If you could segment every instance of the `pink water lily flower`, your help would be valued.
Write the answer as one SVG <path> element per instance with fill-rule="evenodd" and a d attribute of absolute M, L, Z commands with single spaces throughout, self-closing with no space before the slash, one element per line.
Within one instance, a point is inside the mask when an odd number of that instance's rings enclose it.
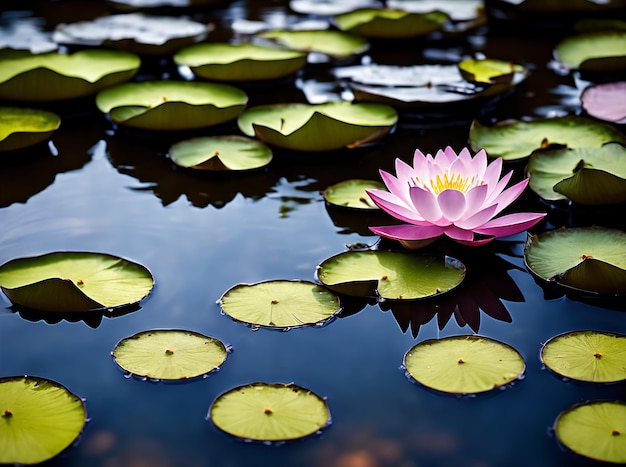
<path fill-rule="evenodd" d="M 544 217 L 546 213 L 515 213 L 493 218 L 520 196 L 528 182 L 528 178 L 506 189 L 505 188 L 512 175 L 511 171 L 501 178 L 502 158 L 497 158 L 488 165 L 485 150 L 479 151 L 473 158 L 466 147 L 457 155 L 451 147 L 438 151 L 435 157 L 415 150 L 413 167 L 397 158 L 395 164 L 397 177 L 381 170 L 381 177 L 389 191 L 374 189 L 367 191 L 373 202 L 383 210 L 406 224 L 375 227 L 370 227 L 371 231 L 381 236 L 400 241 L 405 247 L 418 248 L 432 242 L 443 234 L 461 244 L 477 246 L 487 243 L 498 237 L 513 235 L 532 227 Z"/>

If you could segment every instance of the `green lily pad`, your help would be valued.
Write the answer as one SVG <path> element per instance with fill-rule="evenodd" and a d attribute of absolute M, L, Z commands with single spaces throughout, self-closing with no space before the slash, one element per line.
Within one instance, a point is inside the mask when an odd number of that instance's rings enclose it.
<path fill-rule="evenodd" d="M 370 38 L 385 39 L 413 38 L 427 35 L 434 32 L 442 30 L 444 25 L 450 21 L 449 16 L 441 11 L 433 11 L 425 13 L 414 13 L 399 9 L 391 9 L 363 8 L 335 16 L 335 24 L 340 30 Z"/>
<path fill-rule="evenodd" d="M 369 251 L 352 251 L 344 252 L 324 260 L 317 268 L 318 279 L 325 285 L 336 292 L 354 296 L 378 296 L 384 299 L 396 300 L 405 299 L 422 299 L 450 291 L 460 285 L 465 276 L 465 267 L 460 261 L 447 256 L 418 254 L 377 250 Z"/>
<path fill-rule="evenodd" d="M 99 17 L 92 20 L 73 23 L 63 23 L 57 26 L 53 34 L 53 39 L 60 44 L 113 47 L 142 55 L 161 55 L 170 54 L 183 47 L 204 40 L 214 26 L 179 17 L 171 16 L 156 16 L 139 13 L 122 14 Z"/>
<path fill-rule="evenodd" d="M 563 228 L 532 236 L 526 244 L 524 257 L 526 265 L 531 272 L 544 280 L 581 291 L 604 294 L 626 294 L 626 232 L 600 227 L 584 227 L 582 228 Z"/>
<path fill-rule="evenodd" d="M 491 59 L 467 59 L 462 61 L 458 65 L 459 69 L 465 79 L 471 82 L 484 83 L 505 83 L 512 82 L 516 73 L 525 73 L 525 68 L 521 65 L 515 64 L 511 62 Z"/>
<path fill-rule="evenodd" d="M 130 374 L 141 377 L 162 380 L 181 380 L 199 377 L 219 369 L 226 359 L 228 353 L 226 347 L 220 340 L 187 330 L 167 329 L 159 329 L 140 332 L 129 337 L 123 339 L 117 343 L 112 353 L 115 362 L 124 370 Z"/>
<path fill-rule="evenodd" d="M 125 52 L 106 50 L 84 50 L 70 54 L 56 53 L 36 54 L 20 51 L 4 52 L 0 53 L 0 99 L 32 102 L 57 101 L 92 95 L 105 88 L 130 80 L 140 68 L 140 60 L 137 55 Z"/>
<path fill-rule="evenodd" d="M 575 405 L 562 412 L 555 421 L 555 431 L 557 438 L 565 447 L 579 455 L 598 461 L 620 464 L 626 463 L 626 403 L 622 401 L 592 401 Z"/>
<path fill-rule="evenodd" d="M 65 387 L 54 381 L 32 376 L 0 377 L 0 464 L 22 464 L 27 465 L 36 464 L 52 459 L 72 444 L 80 434 L 86 421 L 86 410 L 82 399 L 72 393 Z"/>
<path fill-rule="evenodd" d="M 393 0 L 387 0 L 386 3 L 387 8 L 395 8 L 416 13 L 427 13 L 437 10 L 445 13 L 454 21 L 470 21 L 478 19 L 484 9 L 485 0 Z"/>
<path fill-rule="evenodd" d="M 410 376 L 423 386 L 438 391 L 455 394 L 475 394 L 493 390 L 507 385 L 519 379 L 525 370 L 525 362 L 519 352 L 507 344 L 481 336 L 471 335 L 467 336 L 454 336 L 438 339 L 425 340 L 412 347 L 405 355 L 403 364 Z"/>
<path fill-rule="evenodd" d="M 371 180 L 349 179 L 330 186 L 325 189 L 322 194 L 326 202 L 332 205 L 356 209 L 379 209 L 371 200 L 365 190 L 372 189 L 385 189 L 385 186 L 380 182 Z"/>
<path fill-rule="evenodd" d="M 55 252 L 39 256 L 14 259 L 0 266 L 0 288 L 13 303 L 33 310 L 53 312 L 78 312 L 108 309 L 136 304 L 150 293 L 154 282 L 152 275 L 146 268 L 138 264 L 113 255 L 85 252 Z"/>
<path fill-rule="evenodd" d="M 233 388 L 217 397 L 209 409 L 209 417 L 216 427 L 228 434 L 244 440 L 249 440 L 270 442 L 289 441 L 313 435 L 330 424 L 331 419 L 326 400 L 308 389 L 292 384 L 273 384 L 258 382 Z"/>
<path fill-rule="evenodd" d="M 557 45 L 554 52 L 557 60 L 569 69 L 588 71 L 618 71 L 626 69 L 626 31 L 599 31 L 566 38 Z"/>
<path fill-rule="evenodd" d="M 472 122 L 469 138 L 470 144 L 474 152 L 484 148 L 490 157 L 501 157 L 505 160 L 516 160 L 528 157 L 533 151 L 554 145 L 572 148 L 598 148 L 609 142 L 617 142 L 626 145 L 626 137 L 616 129 L 606 124 L 582 117 L 571 116 L 540 119 L 526 121 L 516 120 L 508 120 L 500 122 L 490 127 L 483 125 L 476 120 Z"/>
<path fill-rule="evenodd" d="M 134 128 L 164 131 L 176 131 L 203 128 L 234 120 L 243 110 L 248 100 L 246 93 L 238 88 L 225 84 L 175 81 L 147 81 L 135 83 L 126 83 L 101 91 L 96 97 L 96 104 L 103 113 L 107 113 L 115 123 Z"/>
<path fill-rule="evenodd" d="M 282 78 L 293 74 L 305 66 L 307 60 L 307 52 L 274 47 L 269 47 L 247 43 L 236 44 L 222 43 L 204 43 L 187 47 L 179 51 L 174 57 L 174 61 L 179 65 L 187 65 L 195 75 L 205 79 L 219 81 L 261 81 Z"/>
<path fill-rule="evenodd" d="M 26 108 L 0 106 L 0 151 L 8 151 L 25 148 L 42 142 L 50 138 L 54 131 L 58 129 L 61 123 L 60 117 L 55 113 L 43 110 Z"/>
<path fill-rule="evenodd" d="M 338 297 L 325 288 L 312 282 L 306 281 L 274 280 L 250 284 L 238 284 L 231 288 L 223 294 L 219 301 L 222 311 L 235 320 L 246 323 L 256 328 L 261 327 L 286 329 L 311 325 L 323 326 L 335 317 L 340 310 L 340 303 Z"/>
<path fill-rule="evenodd" d="M 261 142 L 247 137 L 235 135 L 228 136 L 200 137 L 182 141 L 172 145 L 169 151 L 169 155 L 173 162 L 181 167 L 212 171 L 242 171 L 260 168 L 269 164 L 273 158 L 271 149 Z"/>
<path fill-rule="evenodd" d="M 626 335 L 608 332 L 592 331 L 574 331 L 555 336 L 546 342 L 541 349 L 541 361 L 551 370 L 561 376 L 574 380 L 597 383 L 616 383 L 626 380 Z"/>
<path fill-rule="evenodd" d="M 626 202 L 626 147 L 615 143 L 608 143 L 599 148 L 558 149 L 533 152 L 528 164 L 527 171 L 530 178 L 529 185 L 532 190 L 547 201 L 557 201 L 567 199 L 583 205 L 599 205 Z"/>
<path fill-rule="evenodd" d="M 324 54 L 335 59 L 342 59 L 365 52 L 369 49 L 369 44 L 366 38 L 339 31 L 327 30 L 272 30 L 259 33 L 258 37 L 272 41 L 276 43 L 294 50 L 309 52 L 316 52 Z"/>
<path fill-rule="evenodd" d="M 369 103 L 352 104 L 348 102 L 332 102 L 316 105 L 297 103 L 268 105 L 253 107 L 243 112 L 238 119 L 239 130 L 251 137 L 255 136 L 269 144 L 288 149 L 302 151 L 329 151 L 347 147 L 352 148 L 377 140 L 385 136 L 397 122 L 398 116 L 397 112 L 393 107 L 381 104 Z"/>

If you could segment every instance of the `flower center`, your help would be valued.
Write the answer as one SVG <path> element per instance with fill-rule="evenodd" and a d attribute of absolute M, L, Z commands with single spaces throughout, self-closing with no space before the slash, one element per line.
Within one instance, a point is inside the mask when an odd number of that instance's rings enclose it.
<path fill-rule="evenodd" d="M 436 178 L 429 180 L 429 187 L 418 178 L 415 180 L 425 188 L 430 188 L 432 192 L 436 195 L 440 194 L 443 191 L 449 189 L 456 190 L 465 193 L 473 186 L 475 185 L 475 176 L 470 178 L 464 177 L 457 173 L 444 173 L 443 177 L 437 174 Z"/>

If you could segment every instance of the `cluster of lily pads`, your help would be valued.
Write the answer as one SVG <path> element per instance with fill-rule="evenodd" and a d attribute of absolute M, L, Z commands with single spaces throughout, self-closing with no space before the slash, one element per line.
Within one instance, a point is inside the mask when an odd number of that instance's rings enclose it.
<path fill-rule="evenodd" d="M 488 100 L 508 94 L 531 74 L 528 66 L 490 58 L 471 57 L 452 64 L 397 67 L 370 63 L 344 67 L 340 61 L 367 52 L 370 41 L 455 36 L 484 24 L 485 17 L 474 8 L 472 14 L 457 16 L 455 2 L 441 2 L 441 9 L 411 10 L 412 2 L 390 2 L 386 9 L 372 1 L 370 7 L 331 12 L 329 22 L 334 28 L 260 30 L 244 43 L 211 43 L 212 25 L 135 13 L 113 15 L 84 23 L 60 25 L 51 37 L 56 44 L 98 48 L 67 52 L 0 49 L 0 99 L 13 103 L 0 108 L 0 150 L 8 154 L 47 141 L 62 122 L 57 113 L 21 106 L 94 97 L 96 106 L 114 126 L 150 132 L 204 130 L 236 120 L 240 134 L 202 135 L 172 144 L 167 155 L 180 167 L 211 171 L 260 169 L 272 161 L 272 147 L 292 151 L 330 151 L 358 147 L 383 139 L 401 121 L 403 110 L 435 110 L 462 103 L 475 110 Z M 459 259 L 428 250 L 424 253 L 368 248 L 342 252 L 319 263 L 315 281 L 289 279 L 234 285 L 217 301 L 224 314 L 253 328 L 288 329 L 329 324 L 344 310 L 345 296 L 372 299 L 381 304 L 421 303 L 449 296 L 463 283 L 468 269 Z M 596 206 L 626 203 L 626 136 L 613 126 L 582 116 L 503 121 L 488 126 L 475 119 L 467 137 L 472 149 L 496 160 L 525 161 L 529 187 L 549 206 L 565 203 Z M 48 313 L 105 313 L 138 305 L 152 290 L 154 279 L 146 267 L 113 255 L 84 252 L 55 252 L 39 257 L 14 259 L 0 266 L 0 288 L 16 307 Z M 34 376 L 0 378 L 0 463 L 37 463 L 54 457 L 77 438 L 86 420 L 85 402 L 58 383 Z M 574 291 L 622 298 L 626 292 L 626 232 L 602 227 L 561 228 L 528 237 L 524 254 L 526 268 L 539 279 Z M 209 408 L 209 418 L 220 430 L 239 438 L 269 443 L 311 436 L 332 422 L 326 399 L 299 385 L 255 382 L 221 394 Z M 509 386 L 523 377 L 526 362 L 516 349 L 487 337 L 473 335 L 421 341 L 404 354 L 403 365 L 409 377 L 427 389 L 450 394 L 475 394 Z M 226 360 L 230 347 L 217 339 L 189 330 L 146 330 L 121 340 L 112 351 L 114 361 L 129 375 L 151 380 L 183 380 L 202 377 L 217 370 Z M 594 384 L 625 381 L 626 335 L 586 330 L 559 335 L 543 345 L 540 360 L 558 376 Z M 562 444 L 587 457 L 612 462 L 625 462 L 626 403 L 596 401 L 574 406 L 559 415 L 554 425 Z M 350 99 L 319 103 L 290 102 L 250 107 L 242 83 L 287 79 L 302 71 L 316 53 L 331 63 L 335 83 Z M 565 72 L 605 73 L 623 71 L 626 34 L 599 31 L 564 40 L 555 47 L 555 59 Z M 379 181 L 346 180 L 323 191 L 327 203 L 343 208 L 370 211 L 386 204 Z M 588 116 L 619 124 L 625 119 L 623 81 L 589 86 L 580 98 Z M 487 203 L 464 219 L 449 207 L 455 203 L 441 199 L 438 206 L 449 220 L 465 222 L 468 231 L 488 236 L 503 225 L 489 224 L 491 230 L 476 231 L 509 203 Z M 185 79 L 134 80 L 146 56 L 172 56 Z M 433 235 L 418 240 L 436 240 L 443 234 L 466 243 L 475 241 L 453 228 L 444 231 L 438 216 L 421 218 L 393 207 L 403 222 L 430 228 Z M 465 182 L 452 171 L 435 193 L 466 190 Z M 304 3 L 292 1 L 294 11 L 312 13 Z M 497 200 L 507 184 L 496 177 Z M 503 198 L 510 202 L 521 193 L 525 185 Z M 132 0 L 116 0 L 111 3 L 133 4 Z M 388 189 L 395 182 L 383 175 Z M 519 8 L 534 8 L 529 0 Z M 607 101 L 617 103 L 605 112 Z"/>

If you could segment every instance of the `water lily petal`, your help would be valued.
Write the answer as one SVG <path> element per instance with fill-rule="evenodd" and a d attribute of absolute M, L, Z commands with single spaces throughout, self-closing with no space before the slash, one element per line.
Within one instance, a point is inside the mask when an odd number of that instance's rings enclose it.
<path fill-rule="evenodd" d="M 487 161 L 487 157 L 486 153 L 484 149 L 477 152 L 473 158 L 472 163 L 474 165 L 478 181 L 484 180 L 486 170 L 488 166 Z"/>
<path fill-rule="evenodd" d="M 408 184 L 405 180 L 401 180 L 390 174 L 380 169 L 379 171 L 381 178 L 389 191 L 402 200 L 406 203 L 408 203 L 410 199 L 408 192 Z"/>
<path fill-rule="evenodd" d="M 488 222 L 495 214 L 498 205 L 493 204 L 477 212 L 473 215 L 464 220 L 455 222 L 455 225 L 463 229 L 471 230 L 475 231 L 478 227 L 482 226 Z"/>
<path fill-rule="evenodd" d="M 437 225 L 442 218 L 442 214 L 436 196 L 431 192 L 420 187 L 410 187 L 410 193 L 411 199 L 415 209 L 423 218 L 425 220 Z M 448 222 L 443 224 L 450 224 Z"/>
<path fill-rule="evenodd" d="M 488 184 L 489 190 L 486 199 L 485 204 L 490 204 L 494 203 L 496 199 L 502 192 L 505 188 L 513 174 L 511 170 L 495 184 Z"/>
<path fill-rule="evenodd" d="M 513 213 L 494 219 L 473 230 L 477 233 L 499 237 L 513 235 L 528 229 L 536 224 L 545 217 L 545 213 Z"/>
<path fill-rule="evenodd" d="M 443 234 L 443 228 L 438 226 L 430 225 L 421 226 L 404 224 L 402 225 L 397 225 L 373 227 L 368 228 L 377 235 L 395 240 L 423 240 L 437 237 Z"/>
<path fill-rule="evenodd" d="M 396 157 L 395 164 L 396 173 L 398 180 L 404 183 L 407 183 L 407 181 L 412 180 L 415 176 L 415 172 L 413 168 L 408 164 L 402 160 Z"/>
<path fill-rule="evenodd" d="M 516 199 L 518 198 L 526 187 L 528 183 L 529 179 L 525 179 L 520 182 L 507 189 L 500 194 L 494 201 L 497 202 L 498 208 L 496 214 L 509 205 Z"/>
<path fill-rule="evenodd" d="M 494 240 L 495 238 L 494 236 L 490 236 L 485 238 L 479 239 L 475 239 L 470 241 L 456 240 L 455 241 L 460 244 L 470 246 L 478 246 L 483 245 L 490 242 Z"/>
<path fill-rule="evenodd" d="M 471 188 L 465 195 L 466 207 L 465 212 L 462 219 L 468 218 L 473 215 L 479 211 L 484 207 L 484 203 L 488 192 L 488 185 L 479 185 Z"/>
<path fill-rule="evenodd" d="M 452 189 L 446 189 L 437 196 L 437 201 L 442 214 L 444 218 L 451 222 L 455 222 L 463 216 L 466 208 L 466 203 L 465 196 L 462 192 Z"/>
<path fill-rule="evenodd" d="M 417 211 L 415 211 L 406 206 L 398 197 L 391 193 L 381 190 L 374 189 L 370 190 L 365 190 L 375 204 L 380 208 L 389 214 L 405 222 L 413 223 L 420 222 L 424 222 L 424 220 Z"/>
<path fill-rule="evenodd" d="M 485 184 L 496 187 L 495 186 L 498 182 L 502 169 L 502 165 L 503 163 L 502 158 L 497 158 L 488 165 L 485 170 L 484 174 L 482 178 Z"/>
<path fill-rule="evenodd" d="M 445 227 L 444 232 L 445 235 L 454 240 L 471 241 L 473 240 L 474 234 L 471 230 L 466 230 L 458 227 L 454 225 L 449 226 Z"/>

